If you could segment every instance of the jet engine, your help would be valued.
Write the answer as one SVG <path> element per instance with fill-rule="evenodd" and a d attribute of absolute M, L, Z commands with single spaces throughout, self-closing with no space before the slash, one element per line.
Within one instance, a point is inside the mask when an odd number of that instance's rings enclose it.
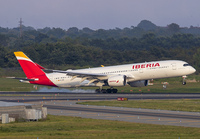
<path fill-rule="evenodd" d="M 148 80 L 140 80 L 142 81 L 137 81 L 127 83 L 132 87 L 143 87 L 148 85 Z"/>
<path fill-rule="evenodd" d="M 113 87 L 118 86 L 125 86 L 126 84 L 126 76 L 124 75 L 120 75 L 116 76 L 113 76 L 107 79 L 109 80 L 107 81 L 109 86 Z"/>

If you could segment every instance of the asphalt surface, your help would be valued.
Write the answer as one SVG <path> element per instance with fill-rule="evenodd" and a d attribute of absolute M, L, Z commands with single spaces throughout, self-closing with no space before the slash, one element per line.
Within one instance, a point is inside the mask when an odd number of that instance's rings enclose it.
<path fill-rule="evenodd" d="M 114 120 L 133 122 L 140 123 L 158 124 L 167 125 L 183 126 L 190 127 L 200 127 L 200 114 L 197 112 L 182 112 L 176 111 L 154 110 L 147 109 L 125 108 L 119 107 L 97 106 L 79 105 L 75 103 L 77 102 L 91 100 L 117 100 L 118 97 L 125 97 L 130 100 L 149 99 L 200 99 L 200 93 L 190 94 L 175 94 L 177 93 L 170 94 L 166 93 L 164 94 L 158 93 L 144 94 L 140 93 L 134 94 L 110 94 L 80 93 L 73 93 L 75 94 L 67 93 L 42 93 L 22 92 L 18 93 L 14 92 L 0 92 L 0 101 L 13 102 L 21 102 L 34 104 L 39 103 L 48 108 L 48 114 L 74 116 L 86 118 Z M 3 96 L 6 95 L 10 95 L 11 94 L 15 94 L 11 96 Z"/>
<path fill-rule="evenodd" d="M 103 113 L 120 114 L 134 115 L 147 116 L 165 117 L 168 118 L 180 118 L 187 119 L 200 120 L 200 115 L 194 116 L 196 115 L 185 115 L 187 114 L 182 115 L 173 113 L 164 113 L 164 114 L 157 111 L 155 112 L 139 111 L 128 111 L 120 110 L 122 108 L 119 108 L 119 110 L 103 109 L 101 108 L 86 108 L 74 107 L 58 106 L 48 105 L 44 105 L 42 106 L 46 107 L 50 109 L 65 110 L 81 111 L 90 112 Z"/>
<path fill-rule="evenodd" d="M 190 94 L 184 93 L 127 93 L 107 94 L 87 93 L 76 93 L 50 92 L 26 92 L 0 92 L 0 101 L 6 100 L 7 101 L 14 102 L 18 101 L 23 102 L 42 101 L 44 98 L 46 101 L 57 100 L 115 100 L 119 97 L 124 97 L 129 99 L 130 100 L 149 99 L 200 99 L 200 93 L 194 93 Z M 8 95 L 12 95 L 12 97 L 10 96 L 5 96 Z"/>

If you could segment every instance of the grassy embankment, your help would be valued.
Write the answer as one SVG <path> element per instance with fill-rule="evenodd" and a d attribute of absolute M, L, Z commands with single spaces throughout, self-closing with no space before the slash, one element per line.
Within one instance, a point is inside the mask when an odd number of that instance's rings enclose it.
<path fill-rule="evenodd" d="M 48 119 L 45 121 L 34 122 L 18 123 L 0 124 L 0 138 L 7 138 L 5 139 L 13 138 L 17 139 L 26 138 L 42 138 L 42 139 L 46 138 L 50 139 L 51 138 L 109 138 L 149 138 L 189 138 L 199 138 L 200 134 L 200 128 L 181 127 L 175 126 L 155 125 L 126 122 L 118 121 L 101 120 L 91 119 L 87 119 L 75 117 L 57 116 L 48 115 Z"/>

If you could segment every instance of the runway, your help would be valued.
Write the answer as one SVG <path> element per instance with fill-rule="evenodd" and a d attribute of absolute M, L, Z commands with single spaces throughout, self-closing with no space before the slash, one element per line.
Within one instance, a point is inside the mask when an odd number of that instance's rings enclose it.
<path fill-rule="evenodd" d="M 107 94 L 77 93 L 73 94 L 67 93 L 43 93 L 37 94 L 30 92 L 23 92 L 17 93 L 15 92 L 14 96 L 5 96 L 3 95 L 14 94 L 9 92 L 0 92 L 0 101 L 13 102 L 21 102 L 35 104 L 39 103 L 44 105 L 43 106 L 48 108 L 48 113 L 51 114 L 57 115 L 76 116 L 86 118 L 104 119 L 111 120 L 115 120 L 133 122 L 143 123 L 158 124 L 171 125 L 191 127 L 200 127 L 200 114 L 197 112 L 183 112 L 175 111 L 155 110 L 145 109 L 127 108 L 117 107 L 99 106 L 77 105 L 76 102 L 92 100 L 117 100 L 118 97 L 125 97 L 130 100 L 149 99 L 200 99 L 200 93 L 190 94 L 175 94 L 177 93 L 170 94 L 166 93 L 164 94 L 158 93 L 144 94 L 140 93 L 136 94 Z"/>
<path fill-rule="evenodd" d="M 57 100 L 115 100 L 119 97 L 124 97 L 129 99 L 130 100 L 150 99 L 200 99 L 200 93 L 191 93 L 193 94 L 187 93 L 119 93 L 115 94 L 87 93 L 73 93 L 55 92 L 0 92 L 0 100 L 2 101 L 6 100 L 8 101 L 15 102 L 16 100 L 21 102 L 38 101 L 42 101 L 44 98 L 46 101 Z"/>

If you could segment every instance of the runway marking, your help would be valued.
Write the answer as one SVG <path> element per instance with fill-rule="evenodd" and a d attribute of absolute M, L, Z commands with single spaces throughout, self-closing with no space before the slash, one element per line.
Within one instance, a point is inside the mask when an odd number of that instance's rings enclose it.
<path fill-rule="evenodd" d="M 83 113 L 90 114 L 96 114 L 96 112 L 85 112 Z"/>
<path fill-rule="evenodd" d="M 152 121 L 164 121 L 166 121 L 161 119 L 159 120 L 159 118 L 156 120 L 146 120 L 151 122 Z"/>
<path fill-rule="evenodd" d="M 126 116 L 124 117 L 136 118 L 139 116 Z"/>
<path fill-rule="evenodd" d="M 181 120 L 174 122 L 167 122 L 169 123 L 185 123 Z M 182 122 L 180 122 L 180 121 L 181 121 Z"/>
<path fill-rule="evenodd" d="M 171 119 L 159 118 L 162 119 L 164 121 L 177 121 L 177 119 Z"/>
<path fill-rule="evenodd" d="M 143 118 L 139 116 L 139 119 L 142 120 L 144 120 L 148 118 Z M 138 118 L 137 117 L 137 119 L 138 119 Z"/>
<path fill-rule="evenodd" d="M 115 114 L 101 114 L 104 116 L 113 116 Z"/>

